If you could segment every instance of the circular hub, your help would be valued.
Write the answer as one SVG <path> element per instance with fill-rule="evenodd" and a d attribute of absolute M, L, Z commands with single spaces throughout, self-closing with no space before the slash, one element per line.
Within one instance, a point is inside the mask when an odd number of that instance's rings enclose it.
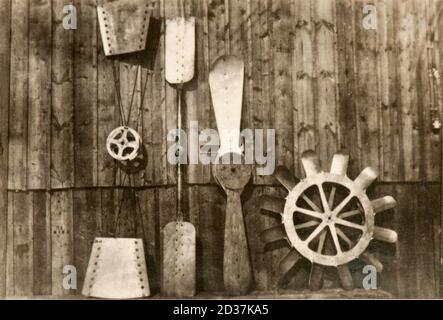
<path fill-rule="evenodd" d="M 371 204 L 364 190 L 346 176 L 322 172 L 304 179 L 292 189 L 287 198 L 283 215 L 283 223 L 290 243 L 298 252 L 313 263 L 329 266 L 337 266 L 345 264 L 357 258 L 364 252 L 372 238 L 374 227 L 374 212 Z"/>
<path fill-rule="evenodd" d="M 112 131 L 109 135 L 107 139 L 107 149 L 109 154 L 115 159 L 120 161 L 133 160 L 136 158 L 139 152 L 141 143 L 141 139 L 138 133 L 134 129 L 127 127 L 118 127 Z"/>

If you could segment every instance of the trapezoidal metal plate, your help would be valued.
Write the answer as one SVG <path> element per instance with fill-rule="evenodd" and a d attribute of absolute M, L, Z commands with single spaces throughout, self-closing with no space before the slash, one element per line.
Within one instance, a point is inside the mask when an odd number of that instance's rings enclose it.
<path fill-rule="evenodd" d="M 84 283 L 82 293 L 84 296 L 109 299 L 132 299 L 146 297 L 150 295 L 149 283 L 144 254 L 143 239 L 117 238 L 96 238 L 93 245 Z"/>
<path fill-rule="evenodd" d="M 196 234 L 194 226 L 188 222 L 174 221 L 167 224 L 163 230 L 163 244 L 164 252 L 162 270 L 162 292 L 165 296 L 180 297 L 191 297 L 195 295 L 196 287 Z"/>
<path fill-rule="evenodd" d="M 100 29 L 104 50 L 106 56 L 111 56 L 130 53 L 144 50 L 146 48 L 147 36 L 151 12 L 150 0 L 111 0 L 105 1 L 101 0 L 97 8 Z"/>

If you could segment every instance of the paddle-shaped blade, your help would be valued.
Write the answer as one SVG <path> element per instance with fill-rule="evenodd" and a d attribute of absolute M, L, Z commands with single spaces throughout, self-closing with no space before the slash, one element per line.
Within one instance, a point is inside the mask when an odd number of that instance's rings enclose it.
<path fill-rule="evenodd" d="M 295 265 L 301 258 L 301 256 L 296 250 L 291 248 L 287 255 L 280 261 L 279 266 L 279 270 L 281 275 L 283 276 L 287 274 Z"/>
<path fill-rule="evenodd" d="M 274 173 L 274 176 L 279 182 L 281 184 L 289 191 L 290 191 L 294 188 L 296 184 L 298 184 L 300 180 L 291 173 L 287 168 L 283 166 L 278 166 L 280 167 L 277 167 Z"/>
<path fill-rule="evenodd" d="M 166 20 L 165 49 L 165 79 L 171 84 L 182 84 L 190 81 L 194 77 L 195 63 L 195 18 L 193 17 L 187 18 L 180 17 Z"/>
<path fill-rule="evenodd" d="M 150 17 L 152 11 L 148 8 L 149 4 L 147 0 L 132 0 L 106 1 L 100 0 L 97 8 L 97 12 L 104 52 L 106 56 L 112 56 L 140 51 L 146 49 L 147 36 Z"/>
<path fill-rule="evenodd" d="M 348 165 L 349 159 L 349 155 L 347 155 L 342 153 L 338 153 L 333 156 L 333 158 L 330 172 L 334 174 L 345 176 L 346 176 Z"/>
<path fill-rule="evenodd" d="M 209 82 L 216 121 L 220 138 L 220 146 L 219 155 L 230 153 L 234 153 L 241 154 L 240 141 L 240 131 L 243 95 L 244 71 L 244 65 L 243 61 L 234 56 L 226 55 L 219 58 L 213 65 L 209 74 Z"/>
<path fill-rule="evenodd" d="M 375 213 L 379 213 L 385 211 L 395 208 L 397 206 L 397 202 L 396 201 L 393 197 L 389 196 L 384 196 L 386 197 L 381 198 L 371 201 L 371 203 L 373 207 Z"/>
<path fill-rule="evenodd" d="M 369 265 L 373 265 L 375 267 L 376 271 L 380 273 L 383 269 L 383 265 L 379 260 L 378 258 L 377 258 L 372 254 L 368 252 L 364 252 L 366 253 L 361 254 L 360 259 L 364 262 Z"/>
<path fill-rule="evenodd" d="M 321 168 L 320 161 L 318 156 L 314 151 L 310 150 L 303 152 L 301 159 L 302 163 L 306 176 L 307 177 L 317 174 L 321 172 Z"/>
<path fill-rule="evenodd" d="M 318 264 L 313 263 L 311 269 L 309 280 L 309 286 L 312 291 L 316 291 L 321 289 L 323 284 L 323 269 L 324 267 Z"/>
<path fill-rule="evenodd" d="M 168 223 L 163 230 L 163 244 L 164 252 L 162 268 L 163 267 L 162 273 L 163 277 L 161 290 L 163 295 L 174 297 L 190 297 L 195 295 L 196 281 L 196 235 L 194 226 L 190 223 L 177 221 Z"/>
<path fill-rule="evenodd" d="M 366 190 L 377 178 L 378 176 L 378 172 L 373 168 L 369 167 L 365 169 L 360 173 L 360 174 L 354 181 L 362 190 Z"/>
<path fill-rule="evenodd" d="M 286 201 L 283 199 L 267 195 L 261 197 L 261 203 L 260 205 L 261 209 L 276 213 L 281 215 L 283 213 Z"/>
<path fill-rule="evenodd" d="M 286 239 L 286 235 L 285 230 L 283 225 L 280 225 L 264 230 L 260 235 L 261 240 L 265 243 L 269 243 Z"/>
<path fill-rule="evenodd" d="M 353 279 L 350 271 L 348 266 L 346 265 L 341 265 L 337 267 L 339 276 L 343 289 L 348 290 L 354 289 L 353 288 Z"/>
<path fill-rule="evenodd" d="M 389 243 L 393 243 L 397 242 L 398 238 L 398 236 L 396 232 L 392 230 L 386 228 L 378 227 L 374 227 L 374 231 L 373 235 L 374 239 L 381 241 L 387 242 Z"/>

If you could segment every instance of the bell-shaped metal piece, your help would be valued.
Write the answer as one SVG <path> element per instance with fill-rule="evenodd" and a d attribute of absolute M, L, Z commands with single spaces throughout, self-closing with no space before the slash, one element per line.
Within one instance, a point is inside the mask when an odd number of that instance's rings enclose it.
<path fill-rule="evenodd" d="M 132 299 L 146 297 L 150 295 L 148 276 L 144 254 L 143 239 L 117 238 L 96 238 L 93 245 L 84 283 L 82 293 L 85 296 L 98 298 L 115 299 Z"/>
<path fill-rule="evenodd" d="M 150 5 L 148 0 L 110 0 L 106 1 L 100 0 L 97 10 L 101 34 L 105 55 L 110 56 L 135 52 L 144 50 L 146 46 L 149 24 L 151 13 Z"/>

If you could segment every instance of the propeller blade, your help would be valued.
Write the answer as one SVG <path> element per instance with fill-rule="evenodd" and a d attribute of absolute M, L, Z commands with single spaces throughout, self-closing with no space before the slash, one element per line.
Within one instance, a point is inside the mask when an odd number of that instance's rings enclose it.
<path fill-rule="evenodd" d="M 395 208 L 397 206 L 397 202 L 396 201 L 393 197 L 389 196 L 387 196 L 371 201 L 371 203 L 373 207 L 375 213 L 379 213 L 391 209 Z"/>
<path fill-rule="evenodd" d="M 383 268 L 383 264 L 379 261 L 379 259 L 372 254 L 368 252 L 364 252 L 366 253 L 361 254 L 360 259 L 364 262 L 369 265 L 373 265 L 379 273 L 382 272 Z"/>
<path fill-rule="evenodd" d="M 266 243 L 269 243 L 277 241 L 286 239 L 286 234 L 283 225 L 279 225 L 274 227 L 273 227 L 263 231 L 260 235 L 261 240 Z"/>
<path fill-rule="evenodd" d="M 281 184 L 289 191 L 291 191 L 300 180 L 291 173 L 286 167 L 280 166 L 276 168 L 274 175 L 275 177 L 279 182 Z"/>
<path fill-rule="evenodd" d="M 378 176 L 378 172 L 373 168 L 369 167 L 365 169 L 364 169 L 360 174 L 354 181 L 362 190 L 366 190 L 377 178 Z"/>
<path fill-rule="evenodd" d="M 345 176 L 346 176 L 348 165 L 349 159 L 349 155 L 344 154 L 340 153 L 338 153 L 333 156 L 333 158 L 330 172 L 334 174 Z"/>
<path fill-rule="evenodd" d="M 321 289 L 323 284 L 323 269 L 324 267 L 318 264 L 313 263 L 311 269 L 311 271 L 309 279 L 309 286 L 312 291 L 316 291 Z"/>
<path fill-rule="evenodd" d="M 321 168 L 320 161 L 318 156 L 314 151 L 310 150 L 303 152 L 301 159 L 304 170 L 307 177 L 317 174 L 321 172 Z"/>
<path fill-rule="evenodd" d="M 279 270 L 282 275 L 283 276 L 290 271 L 301 258 L 301 256 L 295 249 L 291 249 L 285 257 L 280 261 L 279 266 Z"/>
<path fill-rule="evenodd" d="M 379 227 L 374 227 L 374 231 L 373 235 L 374 239 L 390 243 L 394 243 L 397 242 L 398 238 L 398 236 L 396 232 L 390 229 Z"/>
<path fill-rule="evenodd" d="M 350 271 L 348 266 L 346 265 L 341 265 L 337 267 L 339 276 L 343 289 L 348 290 L 352 290 L 353 288 L 353 279 Z"/>
<path fill-rule="evenodd" d="M 284 211 L 285 203 L 286 203 L 284 199 L 279 198 L 267 195 L 265 195 L 261 197 L 261 206 L 260 204 L 261 209 L 280 214 L 281 215 Z"/>

